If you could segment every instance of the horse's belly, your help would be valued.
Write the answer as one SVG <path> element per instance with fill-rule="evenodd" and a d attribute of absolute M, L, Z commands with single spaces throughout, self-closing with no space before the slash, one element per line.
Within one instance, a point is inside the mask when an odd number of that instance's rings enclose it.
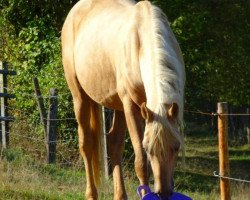
<path fill-rule="evenodd" d="M 112 70 L 108 67 L 102 68 L 104 67 L 98 67 L 98 65 L 94 66 L 92 66 L 82 63 L 82 65 L 77 66 L 76 70 L 78 79 L 83 89 L 88 95 L 91 99 L 100 104 L 111 109 L 122 110 L 123 108 L 122 104 L 117 92 L 116 83 L 116 79 Z"/>
<path fill-rule="evenodd" d="M 124 17 L 116 17 L 121 15 L 119 14 L 111 16 L 104 12 L 102 12 L 91 19 L 91 23 L 87 21 L 79 28 L 75 43 L 74 54 L 76 72 L 82 87 L 91 98 L 98 103 L 113 109 L 122 110 L 123 106 L 121 100 L 118 95 L 118 89 L 122 85 L 127 89 L 128 84 L 124 81 L 123 72 L 125 69 L 124 63 L 126 58 L 124 56 L 124 37 L 121 36 L 128 34 L 128 30 L 121 31 L 122 26 L 119 24 L 124 24 Z"/>

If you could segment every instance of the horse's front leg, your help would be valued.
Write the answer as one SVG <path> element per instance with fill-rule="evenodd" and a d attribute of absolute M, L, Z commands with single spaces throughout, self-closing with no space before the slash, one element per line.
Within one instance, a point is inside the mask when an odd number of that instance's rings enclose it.
<path fill-rule="evenodd" d="M 124 149 L 125 132 L 126 128 L 126 123 L 124 115 L 124 113 L 120 111 L 115 111 L 113 119 L 113 124 L 111 128 L 107 137 L 108 147 L 108 154 L 110 157 L 110 159 L 112 167 L 113 174 L 114 190 L 114 200 L 126 200 L 127 198 L 124 183 L 122 171 L 122 153 Z"/>
<path fill-rule="evenodd" d="M 140 182 L 140 185 L 148 185 L 148 165 L 146 153 L 142 146 L 143 134 L 144 129 L 143 128 L 143 119 L 141 115 L 140 108 L 129 98 L 124 98 L 123 101 L 125 115 L 129 132 L 134 150 L 135 154 L 135 171 L 138 178 Z"/>

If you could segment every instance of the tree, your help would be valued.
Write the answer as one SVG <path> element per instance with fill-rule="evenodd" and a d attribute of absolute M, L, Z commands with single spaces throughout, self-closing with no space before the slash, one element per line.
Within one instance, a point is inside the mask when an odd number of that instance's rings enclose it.
<path fill-rule="evenodd" d="M 213 106 L 219 101 L 227 101 L 231 104 L 238 105 L 250 105 L 250 82 L 249 78 L 250 68 L 249 60 L 250 50 L 250 30 L 249 13 L 250 1 L 230 0 L 213 0 L 209 1 L 203 0 L 198 1 L 184 0 L 164 0 L 166 1 L 155 0 L 154 3 L 160 6 L 169 18 L 169 20 L 182 49 L 186 66 L 187 79 L 186 88 L 186 107 L 192 109 L 211 110 Z M 63 76 L 63 71 L 61 62 L 60 43 L 60 30 L 69 10 L 77 1 L 75 0 L 38 0 L 29 1 L 27 0 L 0 0 L 0 59 L 4 59 L 11 63 L 18 73 L 13 82 L 15 92 L 17 96 L 16 104 L 21 108 L 31 113 L 31 119 L 34 121 L 38 120 L 38 114 L 35 110 L 34 102 L 26 100 L 22 95 L 24 93 L 33 93 L 33 88 L 32 81 L 33 76 L 38 76 L 43 93 L 47 93 L 48 89 L 55 86 L 59 89 L 59 94 L 64 93 L 69 94 L 63 97 L 63 104 L 59 113 L 63 116 L 72 117 L 74 113 L 67 110 L 68 106 L 73 107 L 70 95 Z"/>
<path fill-rule="evenodd" d="M 63 70 L 61 62 L 60 33 L 63 22 L 66 17 L 69 10 L 76 1 L 42 0 L 36 0 L 32 1 L 24 0 L 0 0 L 0 60 L 7 60 L 18 73 L 9 85 L 14 87 L 12 89 L 16 95 L 15 106 L 25 112 L 29 113 L 29 118 L 31 123 L 36 122 L 40 120 L 36 103 L 33 98 L 27 98 L 27 94 L 34 95 L 34 88 L 32 80 L 34 76 L 38 77 L 43 94 L 48 95 L 49 88 L 56 87 L 59 91 L 59 110 L 60 108 L 59 116 L 60 118 L 74 117 L 73 109 L 68 109 L 68 107 L 73 107 L 70 94 L 63 75 Z M 68 123 L 69 126 L 76 127 L 76 123 L 74 121 Z M 61 124 L 61 126 L 66 126 L 65 124 Z M 60 96 L 60 94 L 64 94 L 64 96 Z"/>
<path fill-rule="evenodd" d="M 250 53 L 249 48 L 250 38 L 249 34 L 250 30 L 250 15 L 249 11 L 250 5 L 249 1 L 228 0 L 220 1 L 189 1 L 179 0 L 177 1 L 170 0 L 166 1 L 156 1 L 168 16 L 172 27 L 182 48 L 186 65 L 187 78 L 186 93 L 186 106 L 190 108 L 206 108 L 208 103 L 214 105 L 219 101 L 227 101 L 231 104 L 238 105 L 250 105 L 250 80 L 249 76 L 250 70 L 249 57 Z"/>

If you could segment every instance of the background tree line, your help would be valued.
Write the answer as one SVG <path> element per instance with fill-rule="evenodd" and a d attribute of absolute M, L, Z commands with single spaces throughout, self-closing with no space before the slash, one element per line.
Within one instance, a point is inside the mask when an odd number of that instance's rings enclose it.
<path fill-rule="evenodd" d="M 162 1 L 158 0 L 151 1 L 160 7 L 166 13 L 183 52 L 186 67 L 187 79 L 185 97 L 186 108 L 190 109 L 208 111 L 215 111 L 215 106 L 218 101 L 226 101 L 233 105 L 241 107 L 246 107 L 250 105 L 250 35 L 250 1 L 244 0 L 166 0 Z M 12 81 L 12 85 L 17 97 L 15 103 L 20 109 L 30 112 L 32 122 L 39 120 L 39 116 L 34 102 L 27 100 L 23 93 L 33 93 L 32 77 L 38 76 L 43 93 L 47 94 L 50 87 L 57 87 L 59 90 L 59 94 L 67 94 L 60 100 L 59 111 L 59 117 L 74 117 L 73 110 L 67 109 L 73 106 L 70 95 L 64 79 L 63 70 L 61 62 L 60 39 L 61 27 L 70 9 L 77 1 L 75 0 L 0 0 L 0 60 L 4 60 L 8 61 L 18 74 Z M 61 125 L 75 127 L 75 123 Z"/>

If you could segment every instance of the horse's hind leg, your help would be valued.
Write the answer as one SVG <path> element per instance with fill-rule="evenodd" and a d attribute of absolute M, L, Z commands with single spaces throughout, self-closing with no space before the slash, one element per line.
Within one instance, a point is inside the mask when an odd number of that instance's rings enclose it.
<path fill-rule="evenodd" d="M 93 156 L 94 140 L 90 125 L 91 110 L 91 106 L 92 102 L 91 101 L 87 95 L 82 93 L 79 99 L 79 97 L 74 98 L 74 105 L 75 113 L 78 123 L 78 127 L 79 147 L 81 155 L 83 158 L 85 167 L 86 175 L 86 199 L 89 200 L 96 200 L 97 198 L 97 190 L 95 185 L 94 174 L 92 163 Z"/>
<path fill-rule="evenodd" d="M 91 114 L 94 108 L 96 108 L 96 104 L 88 97 L 81 87 L 77 79 L 74 64 L 74 54 L 73 56 L 74 48 L 74 31 L 72 19 L 68 18 L 65 22 L 62 33 L 62 44 L 63 62 L 65 74 L 65 77 L 73 97 L 75 114 L 78 123 L 78 127 L 79 143 L 80 152 L 84 160 L 86 175 L 86 200 L 97 200 L 97 190 L 95 184 L 96 174 L 94 177 L 94 168 L 92 165 L 93 156 L 95 156 L 93 152 L 94 142 L 96 138 L 94 138 L 93 132 L 91 129 Z"/>
<path fill-rule="evenodd" d="M 66 76 L 67 81 L 73 97 L 75 115 L 78 123 L 79 146 L 80 151 L 81 155 L 83 158 L 85 167 L 86 175 L 86 191 L 85 195 L 87 200 L 97 200 L 97 191 L 94 179 L 94 173 L 92 163 L 93 156 L 94 138 L 93 134 L 91 131 L 90 121 L 91 119 L 91 108 L 93 107 L 94 103 L 86 94 L 81 87 L 76 79 L 71 76 Z M 66 74 L 67 75 L 70 73 Z"/>
<path fill-rule="evenodd" d="M 121 162 L 122 164 L 122 153 L 124 149 L 125 132 L 126 128 L 126 124 L 125 120 L 124 113 L 120 111 L 115 111 L 113 119 L 113 124 L 111 128 L 107 137 L 108 149 L 108 154 L 109 154 L 112 167 L 113 174 L 114 190 L 114 200 L 123 200 L 127 199 L 123 178 L 122 169 Z"/>

